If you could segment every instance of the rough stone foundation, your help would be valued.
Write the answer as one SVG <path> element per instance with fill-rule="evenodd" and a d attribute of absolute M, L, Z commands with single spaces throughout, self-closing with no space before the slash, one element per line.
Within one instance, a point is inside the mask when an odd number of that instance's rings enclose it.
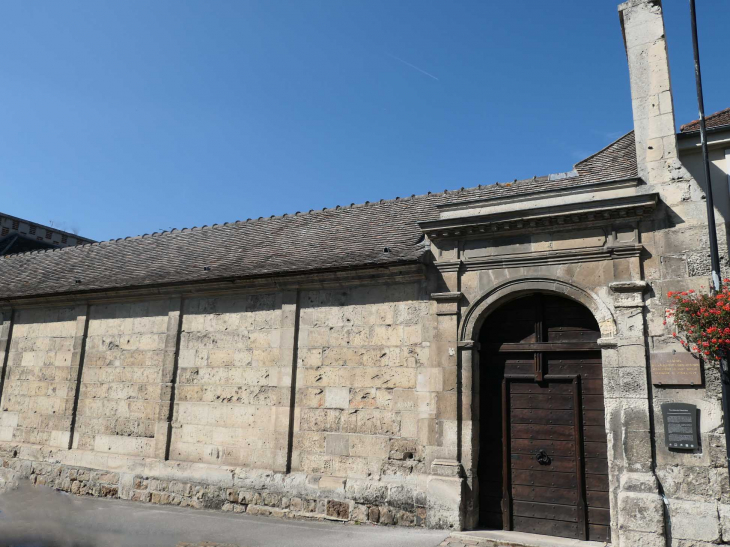
<path fill-rule="evenodd" d="M 26 459 L 19 448 L 0 448 L 0 491 L 18 486 L 20 480 L 28 479 L 33 485 L 45 486 L 76 495 L 122 499 L 154 504 L 218 510 L 284 518 L 325 520 L 345 522 L 408 526 L 426 526 L 426 498 L 402 484 L 383 484 L 372 481 L 345 480 L 298 473 L 286 475 L 272 472 L 237 468 L 218 468 L 216 484 L 191 480 L 190 474 L 205 473 L 197 464 L 182 464 L 178 462 L 146 462 L 158 467 L 160 472 L 156 474 L 94 469 L 57 462 Z M 131 465 L 142 463 L 129 461 Z"/>

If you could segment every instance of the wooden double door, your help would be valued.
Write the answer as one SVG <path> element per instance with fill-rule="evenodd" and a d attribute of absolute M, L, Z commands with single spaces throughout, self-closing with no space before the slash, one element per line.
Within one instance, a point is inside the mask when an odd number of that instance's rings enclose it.
<path fill-rule="evenodd" d="M 491 314 L 482 329 L 480 371 L 480 446 L 478 470 L 480 499 L 480 525 L 484 527 L 599 541 L 610 540 L 607 454 L 601 357 L 596 341 L 600 335 L 595 319 L 586 308 L 570 300 L 546 295 L 534 295 L 513 301 Z"/>

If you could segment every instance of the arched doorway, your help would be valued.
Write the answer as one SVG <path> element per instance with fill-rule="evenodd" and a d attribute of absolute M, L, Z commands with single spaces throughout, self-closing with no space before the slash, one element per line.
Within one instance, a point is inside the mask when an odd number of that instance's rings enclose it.
<path fill-rule="evenodd" d="M 534 294 L 508 302 L 489 315 L 481 328 L 478 393 L 480 408 L 480 446 L 478 466 L 480 527 L 601 541 L 610 540 L 607 449 L 605 425 L 601 354 L 597 341 L 601 335 L 598 324 L 589 310 L 573 300 L 546 294 Z"/>

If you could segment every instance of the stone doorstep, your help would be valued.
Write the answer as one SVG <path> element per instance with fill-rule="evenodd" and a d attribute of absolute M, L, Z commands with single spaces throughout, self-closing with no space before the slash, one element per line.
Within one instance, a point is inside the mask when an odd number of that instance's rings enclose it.
<path fill-rule="evenodd" d="M 605 542 L 585 541 L 574 539 L 509 531 L 491 530 L 456 532 L 452 533 L 450 537 L 457 540 L 464 540 L 467 545 L 476 545 L 488 547 L 606 547 L 611 544 Z"/>

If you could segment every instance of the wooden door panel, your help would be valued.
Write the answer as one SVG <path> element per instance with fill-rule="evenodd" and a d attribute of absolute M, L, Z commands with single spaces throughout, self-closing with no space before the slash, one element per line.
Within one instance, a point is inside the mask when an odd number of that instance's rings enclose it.
<path fill-rule="evenodd" d="M 602 410 L 584 410 L 582 416 L 582 421 L 585 426 L 599 426 L 605 428 L 605 412 Z"/>
<path fill-rule="evenodd" d="M 609 526 L 603 526 L 599 525 L 589 524 L 588 529 L 588 536 L 591 541 L 602 541 L 607 542 L 611 539 Z"/>
<path fill-rule="evenodd" d="M 582 398 L 582 405 L 584 410 L 604 410 L 604 399 L 603 395 L 584 395 Z"/>
<path fill-rule="evenodd" d="M 547 472 L 540 470 L 512 470 L 512 484 L 550 487 L 577 488 L 577 483 L 575 473 Z M 543 466 L 544 469 L 550 466 Z"/>
<path fill-rule="evenodd" d="M 513 513 L 515 517 L 542 518 L 542 519 L 559 520 L 571 522 L 577 522 L 577 506 L 548 504 L 532 502 L 519 501 L 515 501 L 513 505 Z"/>
<path fill-rule="evenodd" d="M 575 488 L 571 489 L 567 488 L 538 487 L 525 485 L 518 485 L 512 484 L 512 495 L 514 501 L 531 501 L 564 505 L 575 505 L 578 501 L 578 494 Z"/>
<path fill-rule="evenodd" d="M 608 492 L 603 492 L 587 491 L 586 496 L 587 502 L 589 507 L 604 508 L 609 509 L 609 496 Z"/>
<path fill-rule="evenodd" d="M 586 474 L 586 489 L 592 491 L 598 491 L 607 492 L 609 488 L 608 474 Z"/>
<path fill-rule="evenodd" d="M 519 469 L 534 470 L 538 470 L 542 472 L 570 472 L 575 473 L 576 470 L 575 459 L 572 454 L 565 457 L 561 456 L 551 456 L 551 462 L 550 466 L 543 466 L 537 461 L 534 453 L 524 454 L 513 454 L 511 456 L 511 466 L 513 470 Z"/>
<path fill-rule="evenodd" d="M 523 439 L 546 440 L 554 441 L 573 440 L 575 435 L 575 426 L 561 425 L 525 424 L 512 424 L 511 433 L 513 439 Z"/>
<path fill-rule="evenodd" d="M 551 363 L 549 361 L 546 367 L 548 374 L 559 375 L 580 375 L 582 380 L 603 379 L 603 372 L 601 366 L 583 364 L 583 365 L 568 364 L 562 363 Z"/>
<path fill-rule="evenodd" d="M 583 427 L 583 437 L 586 442 L 593 442 L 606 443 L 606 433 L 604 425 L 598 426 L 589 426 L 587 425 Z"/>
<path fill-rule="evenodd" d="M 514 529 L 521 532 L 562 537 L 577 538 L 579 533 L 578 527 L 578 523 L 555 520 L 540 519 L 523 517 L 514 517 Z"/>
<path fill-rule="evenodd" d="M 541 424 L 564 425 L 574 426 L 574 414 L 573 410 L 555 410 L 533 409 L 511 409 L 511 420 L 512 424 Z"/>
<path fill-rule="evenodd" d="M 586 457 L 585 462 L 585 472 L 589 474 L 607 474 L 608 470 L 607 459 L 605 459 L 607 452 L 605 452 L 600 456 L 604 457 L 590 458 Z"/>
<path fill-rule="evenodd" d="M 584 442 L 584 453 L 586 458 L 601 458 L 607 455 L 607 444 L 604 442 Z"/>
<path fill-rule="evenodd" d="M 510 393 L 525 393 L 541 395 L 552 394 L 572 395 L 573 391 L 572 384 L 564 382 L 552 382 L 548 384 L 543 383 L 543 384 L 532 382 L 520 382 L 514 381 L 510 383 Z"/>
<path fill-rule="evenodd" d="M 597 508 L 589 508 L 588 513 L 588 522 L 591 524 L 606 525 L 610 525 L 610 513 L 609 509 Z"/>
<path fill-rule="evenodd" d="M 512 301 L 491 314 L 485 323 L 480 340 L 482 351 L 480 363 L 480 443 L 480 516 L 482 524 L 525 532 L 600 541 L 610 539 L 608 501 L 607 451 L 603 394 L 603 375 L 600 350 L 596 343 L 601 333 L 589 310 L 577 303 L 563 298 L 544 295 L 534 295 Z M 555 375 L 580 378 L 573 380 L 567 378 L 555 379 Z M 538 457 L 538 451 L 544 451 L 548 458 Z"/>
<path fill-rule="evenodd" d="M 573 409 L 573 397 L 570 395 L 539 395 L 515 394 L 510 396 L 511 408 L 520 409 L 553 409 L 557 410 L 564 409 Z"/>
<path fill-rule="evenodd" d="M 601 378 L 581 379 L 581 390 L 584 395 L 599 395 L 603 396 L 603 381 L 602 376 Z"/>
<path fill-rule="evenodd" d="M 520 455 L 528 455 L 534 459 L 539 450 L 545 450 L 550 457 L 556 456 L 575 457 L 575 442 L 566 441 L 532 440 L 530 439 L 512 439 L 511 446 L 513 456 Z"/>

